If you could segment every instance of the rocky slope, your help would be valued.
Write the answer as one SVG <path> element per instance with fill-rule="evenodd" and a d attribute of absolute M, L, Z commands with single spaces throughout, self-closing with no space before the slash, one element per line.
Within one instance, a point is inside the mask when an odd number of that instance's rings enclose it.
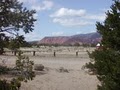
<path fill-rule="evenodd" d="M 87 34 L 81 34 L 70 36 L 62 36 L 50 37 L 46 37 L 39 41 L 38 44 L 54 44 L 67 45 L 71 45 L 69 44 L 73 45 L 77 43 L 82 44 L 95 44 L 99 42 L 100 42 L 101 38 L 100 34 L 96 33 L 89 33 Z"/>

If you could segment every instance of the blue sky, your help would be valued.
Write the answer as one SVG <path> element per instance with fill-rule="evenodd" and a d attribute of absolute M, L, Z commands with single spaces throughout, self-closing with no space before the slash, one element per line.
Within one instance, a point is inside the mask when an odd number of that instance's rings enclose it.
<path fill-rule="evenodd" d="M 105 13 L 110 7 L 113 2 L 112 0 L 19 0 L 19 1 L 24 3 L 24 6 L 28 8 L 29 9 L 34 9 L 38 12 L 33 16 L 38 20 L 35 23 L 34 31 L 31 33 L 25 35 L 26 39 L 26 40 L 31 41 L 35 40 L 39 40 L 46 36 L 68 36 L 76 34 L 86 33 L 95 32 L 96 30 L 96 25 L 95 27 L 96 21 L 102 22 L 104 21 L 106 16 Z"/>

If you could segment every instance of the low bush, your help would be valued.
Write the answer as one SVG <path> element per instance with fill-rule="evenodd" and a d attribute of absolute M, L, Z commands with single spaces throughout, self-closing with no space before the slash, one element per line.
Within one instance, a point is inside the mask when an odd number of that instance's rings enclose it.
<path fill-rule="evenodd" d="M 11 82 L 9 82 L 6 80 L 0 80 L 0 90 L 19 90 L 19 89 L 21 85 L 20 81 L 17 79 L 12 79 Z"/>
<path fill-rule="evenodd" d="M 5 74 L 9 71 L 9 67 L 8 69 L 7 66 L 0 65 L 0 76 L 1 74 Z"/>
<path fill-rule="evenodd" d="M 44 70 L 44 66 L 42 64 L 38 64 L 34 66 L 34 69 L 38 71 L 43 71 Z"/>
<path fill-rule="evenodd" d="M 59 72 L 64 72 L 68 73 L 69 71 L 63 67 L 60 67 L 59 70 Z"/>

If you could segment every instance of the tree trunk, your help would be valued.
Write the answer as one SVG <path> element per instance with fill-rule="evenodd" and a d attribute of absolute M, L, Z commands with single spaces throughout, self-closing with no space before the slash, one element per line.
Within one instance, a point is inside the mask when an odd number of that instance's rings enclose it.
<path fill-rule="evenodd" d="M 4 50 L 1 46 L 0 50 L 0 54 L 1 56 L 4 52 Z"/>

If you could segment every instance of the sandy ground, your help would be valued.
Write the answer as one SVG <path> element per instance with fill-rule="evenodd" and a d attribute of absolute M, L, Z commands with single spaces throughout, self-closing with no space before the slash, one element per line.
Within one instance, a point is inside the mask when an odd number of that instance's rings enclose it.
<path fill-rule="evenodd" d="M 85 66 L 85 63 L 89 62 L 89 58 L 86 52 L 82 53 L 82 51 L 77 58 L 74 53 L 73 55 L 71 54 L 68 58 L 68 56 L 64 54 L 64 56 L 60 55 L 60 54 L 55 57 L 51 56 L 39 55 L 33 56 L 29 54 L 30 60 L 33 60 L 35 64 L 43 64 L 45 67 L 44 71 L 43 71 L 36 73 L 36 77 L 34 78 L 35 79 L 26 83 L 23 82 L 20 90 L 96 90 L 97 88 L 98 81 L 95 75 L 89 75 L 85 70 L 81 69 L 84 64 Z M 10 64 L 8 65 L 13 66 L 15 63 L 16 57 L 14 56 L 8 56 L 4 55 L 6 56 L 0 56 L 0 58 L 1 58 L 6 60 L 6 64 Z M 59 69 L 62 67 L 68 70 L 68 72 L 59 72 Z"/>

